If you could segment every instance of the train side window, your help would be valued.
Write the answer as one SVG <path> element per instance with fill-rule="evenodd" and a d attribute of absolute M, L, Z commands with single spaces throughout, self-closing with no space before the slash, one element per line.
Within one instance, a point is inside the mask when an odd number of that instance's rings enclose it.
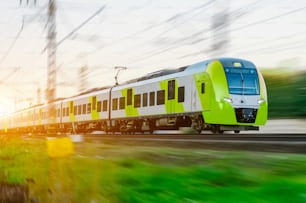
<path fill-rule="evenodd" d="M 77 115 L 77 106 L 74 106 L 74 115 Z"/>
<path fill-rule="evenodd" d="M 148 105 L 148 93 L 143 93 L 143 99 L 142 106 L 145 107 Z"/>
<path fill-rule="evenodd" d="M 97 101 L 96 96 L 93 96 L 92 99 L 92 109 L 93 111 L 96 110 Z"/>
<path fill-rule="evenodd" d="M 86 104 L 83 104 L 82 107 L 82 114 L 86 114 L 86 109 L 87 111 Z"/>
<path fill-rule="evenodd" d="M 175 97 L 175 80 L 172 80 L 168 81 L 168 100 L 173 100 Z"/>
<path fill-rule="evenodd" d="M 127 105 L 132 105 L 132 89 L 128 89 L 127 92 Z"/>
<path fill-rule="evenodd" d="M 81 115 L 82 113 L 82 105 L 78 105 L 78 115 Z"/>
<path fill-rule="evenodd" d="M 117 98 L 113 98 L 112 103 L 112 110 L 117 110 L 118 108 L 118 99 Z"/>
<path fill-rule="evenodd" d="M 102 110 L 102 106 L 101 101 L 98 101 L 97 104 L 97 112 L 101 112 Z"/>
<path fill-rule="evenodd" d="M 88 103 L 87 106 L 87 114 L 91 113 L 91 103 Z"/>
<path fill-rule="evenodd" d="M 155 104 L 155 92 L 150 92 L 150 104 L 149 102 L 150 106 L 154 106 Z"/>
<path fill-rule="evenodd" d="M 178 102 L 184 102 L 185 94 L 184 86 L 180 87 L 178 89 Z"/>
<path fill-rule="evenodd" d="M 107 100 L 103 100 L 103 112 L 107 111 L 108 107 L 107 109 L 108 104 Z"/>
<path fill-rule="evenodd" d="M 139 94 L 135 95 L 134 96 L 134 106 L 135 108 L 139 108 L 141 105 L 141 95 Z"/>
<path fill-rule="evenodd" d="M 165 102 L 165 90 L 161 90 L 157 91 L 157 105 L 163 105 Z"/>
<path fill-rule="evenodd" d="M 67 106 L 66 111 L 66 116 L 69 116 L 69 108 Z"/>
<path fill-rule="evenodd" d="M 205 83 L 203 83 L 205 82 L 201 83 L 201 93 L 204 94 L 205 92 Z"/>
<path fill-rule="evenodd" d="M 120 97 L 119 102 L 119 109 L 125 109 L 125 97 Z"/>

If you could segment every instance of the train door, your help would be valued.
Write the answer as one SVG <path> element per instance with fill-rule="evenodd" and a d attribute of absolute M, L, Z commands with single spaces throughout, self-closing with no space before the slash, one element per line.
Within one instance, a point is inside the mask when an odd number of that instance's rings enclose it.
<path fill-rule="evenodd" d="M 205 75 L 198 75 L 200 76 L 195 76 L 196 82 L 196 88 L 193 88 L 192 102 L 192 106 L 194 111 L 209 111 L 211 108 L 211 85 L 208 79 L 208 78 L 205 77 Z"/>

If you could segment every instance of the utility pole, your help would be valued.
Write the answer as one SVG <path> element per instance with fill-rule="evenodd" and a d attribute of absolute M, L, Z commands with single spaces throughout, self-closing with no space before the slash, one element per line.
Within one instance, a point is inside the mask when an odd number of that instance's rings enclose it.
<path fill-rule="evenodd" d="M 48 122 L 52 123 L 55 119 L 56 114 L 55 107 L 53 103 L 56 97 L 56 68 L 57 70 L 56 63 L 56 50 L 57 46 L 56 37 L 56 0 L 49 0 L 48 5 L 48 19 L 47 26 L 48 30 L 47 37 L 47 46 L 48 64 L 47 71 L 48 74 L 47 79 L 46 98 L 48 105 L 48 117 L 50 121 Z M 19 0 L 20 5 L 22 5 L 22 2 L 25 1 L 28 6 L 29 4 L 29 0 L 23 0 Z M 38 4 L 37 3 L 37 0 L 33 0 L 34 5 Z"/>
<path fill-rule="evenodd" d="M 48 21 L 47 25 L 48 29 L 47 40 L 47 44 L 48 66 L 48 72 L 47 70 L 48 75 L 47 82 L 46 97 L 48 104 L 48 116 L 50 120 L 51 124 L 55 118 L 55 113 L 56 113 L 54 104 L 53 103 L 56 97 L 56 47 L 57 49 L 56 42 L 56 0 L 49 0 L 48 7 Z"/>

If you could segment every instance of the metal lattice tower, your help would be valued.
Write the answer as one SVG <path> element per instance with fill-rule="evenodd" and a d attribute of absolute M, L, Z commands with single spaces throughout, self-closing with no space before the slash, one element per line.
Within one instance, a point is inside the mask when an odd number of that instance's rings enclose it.
<path fill-rule="evenodd" d="M 52 105 L 52 101 L 54 101 L 56 97 L 56 47 L 57 49 L 56 40 L 56 0 L 49 0 L 48 9 L 48 24 L 47 45 L 48 65 L 48 69 L 47 73 L 48 73 L 47 83 L 46 98 L 48 102 L 49 106 L 49 119 L 51 119 L 55 118 L 55 108 L 53 104 Z"/>
<path fill-rule="evenodd" d="M 218 0 L 214 2 L 215 4 L 215 12 L 213 16 L 212 17 L 212 23 L 211 27 L 213 36 L 212 37 L 212 45 L 211 49 L 212 57 L 218 57 L 223 55 L 226 54 L 230 40 L 229 37 L 230 32 L 229 31 L 230 22 L 228 10 L 229 8 L 229 0 Z"/>

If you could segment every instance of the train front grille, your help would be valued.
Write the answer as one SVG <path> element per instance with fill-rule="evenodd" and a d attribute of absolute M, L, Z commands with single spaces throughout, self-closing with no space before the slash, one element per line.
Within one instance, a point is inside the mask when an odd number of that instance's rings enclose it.
<path fill-rule="evenodd" d="M 238 108 L 236 109 L 235 110 L 236 118 L 237 122 L 242 123 L 255 123 L 257 113 L 257 109 L 249 108 Z"/>

